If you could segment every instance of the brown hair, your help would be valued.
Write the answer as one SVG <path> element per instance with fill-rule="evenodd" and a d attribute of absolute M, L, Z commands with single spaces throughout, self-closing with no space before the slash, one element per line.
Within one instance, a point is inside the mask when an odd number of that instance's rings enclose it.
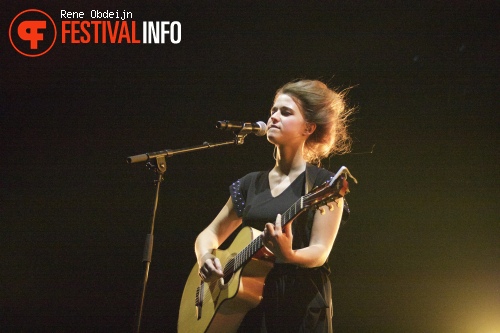
<path fill-rule="evenodd" d="M 315 80 L 301 80 L 287 83 L 276 91 L 276 97 L 281 94 L 289 95 L 297 104 L 301 110 L 306 121 L 312 123 L 316 124 L 316 130 L 310 135 L 305 144 L 304 156 L 305 160 L 311 163 L 321 165 L 321 160 L 333 154 L 337 155 L 349 152 L 351 147 L 351 140 L 347 129 L 349 121 L 349 116 L 353 113 L 353 109 L 347 107 L 345 99 L 346 90 L 339 92 L 334 91 L 321 81 Z"/>

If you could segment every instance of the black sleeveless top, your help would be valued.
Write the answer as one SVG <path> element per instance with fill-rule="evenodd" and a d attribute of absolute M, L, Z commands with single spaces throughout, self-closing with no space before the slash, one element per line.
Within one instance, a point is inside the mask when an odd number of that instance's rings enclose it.
<path fill-rule="evenodd" d="M 327 261 L 323 266 L 314 268 L 302 268 L 289 264 L 276 264 L 267 277 L 264 292 L 264 299 L 258 307 L 248 312 L 238 332 L 331 332 L 331 317 L 332 313 L 331 304 L 331 288 L 328 276 L 330 272 Z M 269 171 L 254 172 L 250 173 L 233 183 L 230 187 L 230 193 L 237 215 L 242 218 L 243 226 L 249 226 L 262 231 L 266 223 L 275 221 L 277 214 L 282 214 L 305 193 L 306 173 L 313 187 L 320 185 L 335 175 L 330 171 L 308 164 L 305 172 L 298 176 L 280 195 L 273 197 L 269 185 Z M 311 210 L 303 213 L 296 218 L 292 224 L 293 240 L 292 248 L 297 249 L 307 247 L 309 244 L 315 211 Z M 345 209 L 343 216 L 347 215 Z"/>

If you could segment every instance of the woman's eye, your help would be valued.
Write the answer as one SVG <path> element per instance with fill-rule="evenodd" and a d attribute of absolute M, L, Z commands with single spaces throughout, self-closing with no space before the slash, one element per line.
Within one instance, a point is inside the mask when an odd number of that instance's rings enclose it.
<path fill-rule="evenodd" d="M 281 109 L 281 110 L 277 108 L 275 109 L 271 109 L 271 110 L 270 114 L 272 115 L 279 111 L 282 116 L 288 116 L 292 114 L 291 110 L 287 109 Z"/>

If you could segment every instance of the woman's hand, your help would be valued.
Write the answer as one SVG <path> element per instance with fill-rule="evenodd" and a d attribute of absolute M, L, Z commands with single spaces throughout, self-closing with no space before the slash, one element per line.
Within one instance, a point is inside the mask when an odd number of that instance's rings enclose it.
<path fill-rule="evenodd" d="M 312 268 L 321 266 L 327 261 L 339 228 L 343 206 L 343 197 L 336 200 L 338 208 L 332 210 L 327 206 L 322 207 L 324 212 L 316 211 L 311 232 L 311 237 L 308 246 L 300 249 L 292 249 L 292 245 L 293 237 L 291 229 L 291 223 L 288 223 L 282 230 L 281 225 L 281 216 L 278 214 L 275 224 L 268 223 L 265 228 L 263 237 L 264 245 L 276 256 L 277 262 L 293 264 L 300 267 Z"/>
<path fill-rule="evenodd" d="M 200 268 L 198 273 L 201 279 L 205 282 L 211 282 L 216 280 L 224 276 L 222 266 L 220 260 L 210 253 L 206 253 L 200 260 Z"/>
<path fill-rule="evenodd" d="M 264 244 L 268 249 L 272 251 L 276 258 L 278 262 L 286 263 L 293 262 L 293 256 L 295 251 L 292 248 L 293 236 L 290 222 L 283 228 L 281 226 L 281 214 L 278 214 L 275 223 L 267 223 L 264 230 L 264 237 L 263 235 Z"/>

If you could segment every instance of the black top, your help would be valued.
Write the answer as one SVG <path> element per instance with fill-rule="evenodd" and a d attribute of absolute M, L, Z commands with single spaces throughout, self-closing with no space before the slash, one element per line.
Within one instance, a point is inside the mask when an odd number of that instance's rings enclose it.
<path fill-rule="evenodd" d="M 238 216 L 242 217 L 243 225 L 252 227 L 258 230 L 264 230 L 265 224 L 269 222 L 274 223 L 277 214 L 282 214 L 302 196 L 305 194 L 305 185 L 306 171 L 299 175 L 282 193 L 275 197 L 271 193 L 269 182 L 269 171 L 262 171 L 250 173 L 238 180 L 230 186 L 230 193 Z M 302 213 L 292 224 L 293 242 L 292 246 L 294 250 L 306 247 L 309 245 L 314 215 L 314 210 Z M 329 171 L 309 164 L 307 166 L 307 172 L 313 187 L 320 185 L 335 175 Z"/>

